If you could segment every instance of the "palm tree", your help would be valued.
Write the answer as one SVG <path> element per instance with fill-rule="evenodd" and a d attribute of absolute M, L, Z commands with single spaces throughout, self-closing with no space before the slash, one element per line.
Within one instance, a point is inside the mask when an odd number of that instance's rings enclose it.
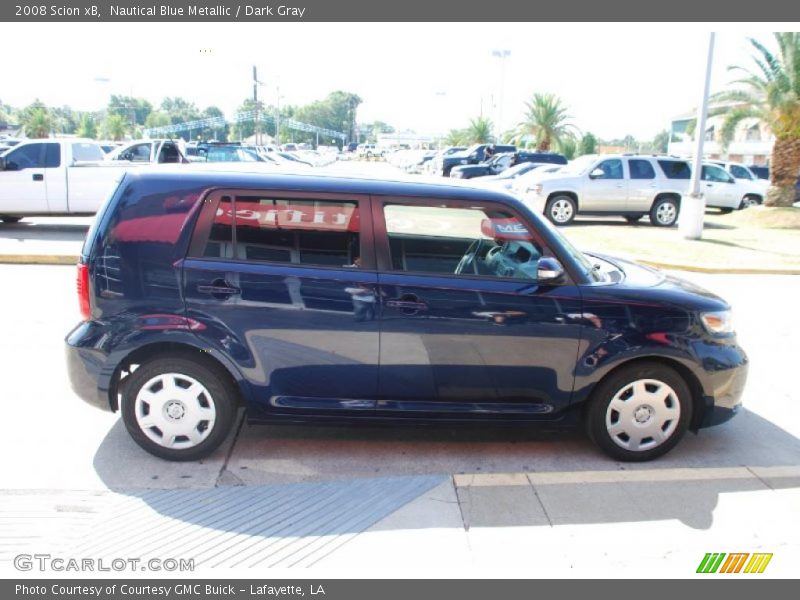
<path fill-rule="evenodd" d="M 24 113 L 23 120 L 23 127 L 26 135 L 31 138 L 44 138 L 48 137 L 53 126 L 53 121 L 52 116 L 46 108 L 40 107 L 36 107 Z"/>
<path fill-rule="evenodd" d="M 116 141 L 122 140 L 128 127 L 128 122 L 123 116 L 116 114 L 107 114 L 107 115 L 104 125 L 104 136 L 111 140 Z"/>
<path fill-rule="evenodd" d="M 525 103 L 527 110 L 524 121 L 518 125 L 521 136 L 534 139 L 537 151 L 548 151 L 554 146 L 559 146 L 565 138 L 574 138 L 578 128 L 569 122 L 571 117 L 567 114 L 567 110 L 560 99 L 553 94 L 533 94 L 533 96 L 531 101 Z"/>
<path fill-rule="evenodd" d="M 490 119 L 481 115 L 475 119 L 471 119 L 469 125 L 465 131 L 465 140 L 467 144 L 480 143 L 488 143 L 493 141 L 493 137 L 492 133 L 494 126 Z"/>
<path fill-rule="evenodd" d="M 754 50 L 753 57 L 754 67 L 730 66 L 729 70 L 743 73 L 743 77 L 733 82 L 737 88 L 715 95 L 714 100 L 730 103 L 721 130 L 721 138 L 724 146 L 731 141 L 737 123 L 747 117 L 757 117 L 769 126 L 775 136 L 770 169 L 771 184 L 764 205 L 769 206 L 791 206 L 795 197 L 795 183 L 800 172 L 800 32 L 779 32 L 774 34 L 779 49 L 776 55 L 757 40 L 749 38 Z"/>

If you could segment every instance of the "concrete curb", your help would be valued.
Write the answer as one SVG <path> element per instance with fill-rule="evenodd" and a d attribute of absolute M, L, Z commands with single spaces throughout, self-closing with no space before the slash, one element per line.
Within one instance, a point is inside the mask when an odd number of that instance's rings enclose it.
<path fill-rule="evenodd" d="M 713 274 L 771 275 L 800 275 L 800 269 L 758 269 L 736 268 L 718 268 L 690 265 L 672 264 L 632 258 L 636 262 L 660 269 Z M 79 255 L 11 254 L 0 254 L 0 264 L 30 264 L 53 265 L 76 265 L 79 259 Z"/>
<path fill-rule="evenodd" d="M 0 264 L 29 264 L 52 265 L 76 265 L 79 259 L 78 255 L 67 255 L 23 254 L 0 254 Z"/>

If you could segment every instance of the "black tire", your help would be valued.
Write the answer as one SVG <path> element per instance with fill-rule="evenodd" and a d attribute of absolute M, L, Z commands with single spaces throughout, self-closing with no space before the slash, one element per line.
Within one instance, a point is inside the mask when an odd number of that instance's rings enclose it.
<path fill-rule="evenodd" d="M 191 461 L 200 459 L 209 455 L 224 441 L 232 426 L 236 410 L 236 392 L 227 375 L 220 367 L 209 361 L 200 361 L 182 356 L 162 356 L 143 364 L 124 380 L 122 391 L 122 417 L 127 430 L 135 442 L 146 451 L 160 458 L 173 461 Z M 200 383 L 207 391 L 208 395 L 203 394 L 198 398 L 205 398 L 206 403 L 213 406 L 216 413 L 210 429 L 198 429 L 199 435 L 205 436 L 198 444 L 187 447 L 170 448 L 156 442 L 142 429 L 137 418 L 136 400 L 143 387 L 158 376 L 166 374 L 176 374 L 189 377 Z M 150 428 L 151 434 L 157 436 L 159 430 Z"/>
<path fill-rule="evenodd" d="M 640 221 L 642 217 L 642 215 L 629 215 L 624 217 L 627 222 L 632 224 Z"/>
<path fill-rule="evenodd" d="M 663 227 L 669 227 L 673 226 L 677 223 L 680 207 L 678 198 L 670 196 L 659 198 L 652 205 L 649 216 L 651 222 L 654 226 Z"/>
<path fill-rule="evenodd" d="M 21 221 L 23 217 L 19 216 L 2 216 L 0 219 L 3 222 L 7 224 L 13 224 L 17 223 Z"/>
<path fill-rule="evenodd" d="M 656 362 L 642 361 L 620 369 L 601 382 L 593 392 L 584 414 L 584 424 L 590 439 L 609 456 L 617 460 L 629 462 L 649 461 L 667 453 L 678 443 L 685 433 L 690 421 L 693 407 L 690 389 L 680 374 L 673 369 Z M 634 391 L 634 382 L 640 382 L 646 392 L 644 394 Z M 629 411 L 627 416 L 613 408 L 612 403 Z M 637 433 L 641 447 L 637 449 L 625 445 L 635 443 Z M 647 433 L 656 433 L 660 430 L 665 439 L 659 440 L 657 435 L 647 437 Z M 666 394 L 662 400 L 658 394 Z M 675 405 L 680 414 L 675 414 Z"/>
<path fill-rule="evenodd" d="M 557 195 L 552 197 L 547 201 L 545 209 L 545 217 L 557 226 L 565 226 L 571 224 L 577 213 L 577 206 L 575 201 L 572 197 L 565 195 Z"/>
<path fill-rule="evenodd" d="M 761 205 L 761 200 L 758 196 L 747 194 L 742 200 L 738 208 L 740 210 L 755 206 Z"/>

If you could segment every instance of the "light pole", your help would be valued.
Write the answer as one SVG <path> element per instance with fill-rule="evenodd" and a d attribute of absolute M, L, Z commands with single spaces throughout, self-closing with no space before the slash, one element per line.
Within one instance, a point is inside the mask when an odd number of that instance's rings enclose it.
<path fill-rule="evenodd" d="M 496 133 L 496 138 L 499 141 L 502 130 L 502 115 L 504 96 L 504 82 L 505 60 L 511 53 L 511 51 L 507 49 L 496 49 L 492 51 L 492 56 L 500 59 L 500 75 L 499 98 L 497 114 Z"/>
<path fill-rule="evenodd" d="M 696 142 L 689 191 L 682 199 L 679 220 L 679 231 L 685 239 L 698 239 L 702 238 L 704 212 L 706 203 L 700 188 L 704 145 L 708 107 L 708 101 L 713 60 L 715 33 L 711 32 L 709 36 L 705 79 L 698 112 L 696 130 L 695 128 Z"/>

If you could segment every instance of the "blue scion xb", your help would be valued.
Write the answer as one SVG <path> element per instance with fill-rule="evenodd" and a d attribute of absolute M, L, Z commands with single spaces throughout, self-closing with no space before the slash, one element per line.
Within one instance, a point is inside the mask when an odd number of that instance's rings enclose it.
<path fill-rule="evenodd" d="M 88 233 L 78 268 L 78 292 L 83 320 L 66 338 L 67 365 L 73 388 L 84 400 L 105 410 L 119 411 L 132 438 L 149 453 L 171 460 L 193 460 L 208 455 L 226 438 L 239 405 L 245 406 L 250 422 L 447 423 L 583 424 L 590 438 L 613 459 L 644 462 L 672 449 L 686 432 L 726 421 L 739 410 L 748 363 L 731 327 L 730 308 L 724 301 L 699 287 L 631 262 L 579 252 L 539 216 L 507 193 L 447 183 L 395 182 L 332 177 L 143 169 L 125 176 Z"/>

